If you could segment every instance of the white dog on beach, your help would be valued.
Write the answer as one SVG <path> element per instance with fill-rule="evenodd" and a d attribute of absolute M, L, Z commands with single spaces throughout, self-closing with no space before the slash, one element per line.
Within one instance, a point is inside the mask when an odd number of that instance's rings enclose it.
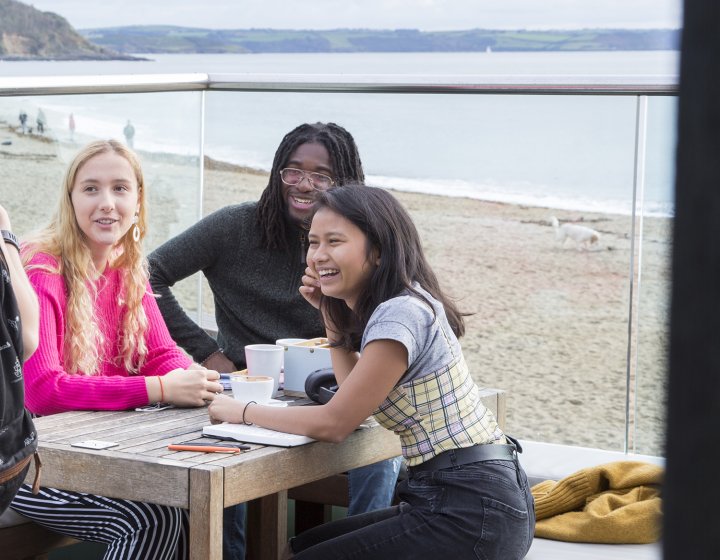
<path fill-rule="evenodd" d="M 552 215 L 551 223 L 555 231 L 556 237 L 562 247 L 568 238 L 574 241 L 578 250 L 585 248 L 589 248 L 590 246 L 598 243 L 600 236 L 598 232 L 588 227 L 569 223 L 565 223 L 561 225 L 556 217 Z"/>

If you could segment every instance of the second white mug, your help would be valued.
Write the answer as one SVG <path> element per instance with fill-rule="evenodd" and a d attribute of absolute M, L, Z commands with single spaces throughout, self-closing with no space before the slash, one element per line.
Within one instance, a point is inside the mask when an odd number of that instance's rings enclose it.
<path fill-rule="evenodd" d="M 271 399 L 273 390 L 273 378 L 269 376 L 254 376 L 235 374 L 231 374 L 230 381 L 234 399 L 246 402 L 254 401 L 259 404 L 264 404 Z"/>
<path fill-rule="evenodd" d="M 253 376 L 268 376 L 273 378 L 274 384 L 272 396 L 277 396 L 281 372 L 283 368 L 284 349 L 283 346 L 271 344 L 253 344 L 245 346 L 245 356 L 248 375 Z"/>

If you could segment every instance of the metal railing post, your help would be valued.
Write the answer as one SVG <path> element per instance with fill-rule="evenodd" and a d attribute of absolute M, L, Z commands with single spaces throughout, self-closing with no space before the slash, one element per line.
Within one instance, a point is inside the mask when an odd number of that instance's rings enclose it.
<path fill-rule="evenodd" d="M 630 448 L 635 452 L 636 444 L 637 380 L 637 367 L 639 338 L 637 331 L 639 327 L 638 315 L 640 296 L 640 290 L 643 220 L 643 210 L 646 162 L 647 127 L 647 96 L 640 94 L 637 98 L 636 112 L 635 147 L 633 170 L 633 186 L 630 249 L 628 332 L 626 375 L 625 427 L 624 448 L 626 454 Z"/>

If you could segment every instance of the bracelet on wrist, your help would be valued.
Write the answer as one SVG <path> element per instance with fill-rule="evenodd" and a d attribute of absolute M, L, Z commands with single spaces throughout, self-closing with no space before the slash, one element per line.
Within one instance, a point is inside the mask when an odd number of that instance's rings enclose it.
<path fill-rule="evenodd" d="M 249 401 L 245 406 L 243 409 L 242 418 L 242 423 L 245 425 L 252 425 L 252 422 L 246 422 L 245 417 L 245 415 L 246 411 L 250 404 L 257 404 L 257 402 L 255 401 Z"/>
<path fill-rule="evenodd" d="M 200 363 L 201 366 L 205 367 L 205 364 L 214 356 L 218 354 L 223 354 L 223 350 L 224 349 L 220 348 L 219 349 L 213 352 L 209 355 L 201 362 Z"/>
<path fill-rule="evenodd" d="M 158 377 L 160 392 L 160 400 L 157 402 L 164 402 L 164 390 L 163 385 L 162 378 L 163 377 L 159 376 Z"/>

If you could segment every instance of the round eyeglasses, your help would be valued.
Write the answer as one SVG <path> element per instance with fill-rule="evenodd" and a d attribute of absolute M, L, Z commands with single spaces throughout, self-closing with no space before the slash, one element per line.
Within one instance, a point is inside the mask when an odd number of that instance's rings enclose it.
<path fill-rule="evenodd" d="M 324 190 L 329 188 L 334 185 L 334 181 L 330 176 L 315 172 L 306 172 L 302 170 L 294 168 L 285 168 L 280 171 L 280 177 L 283 183 L 293 186 L 299 184 L 303 179 L 307 179 L 312 188 L 318 190 Z"/>

